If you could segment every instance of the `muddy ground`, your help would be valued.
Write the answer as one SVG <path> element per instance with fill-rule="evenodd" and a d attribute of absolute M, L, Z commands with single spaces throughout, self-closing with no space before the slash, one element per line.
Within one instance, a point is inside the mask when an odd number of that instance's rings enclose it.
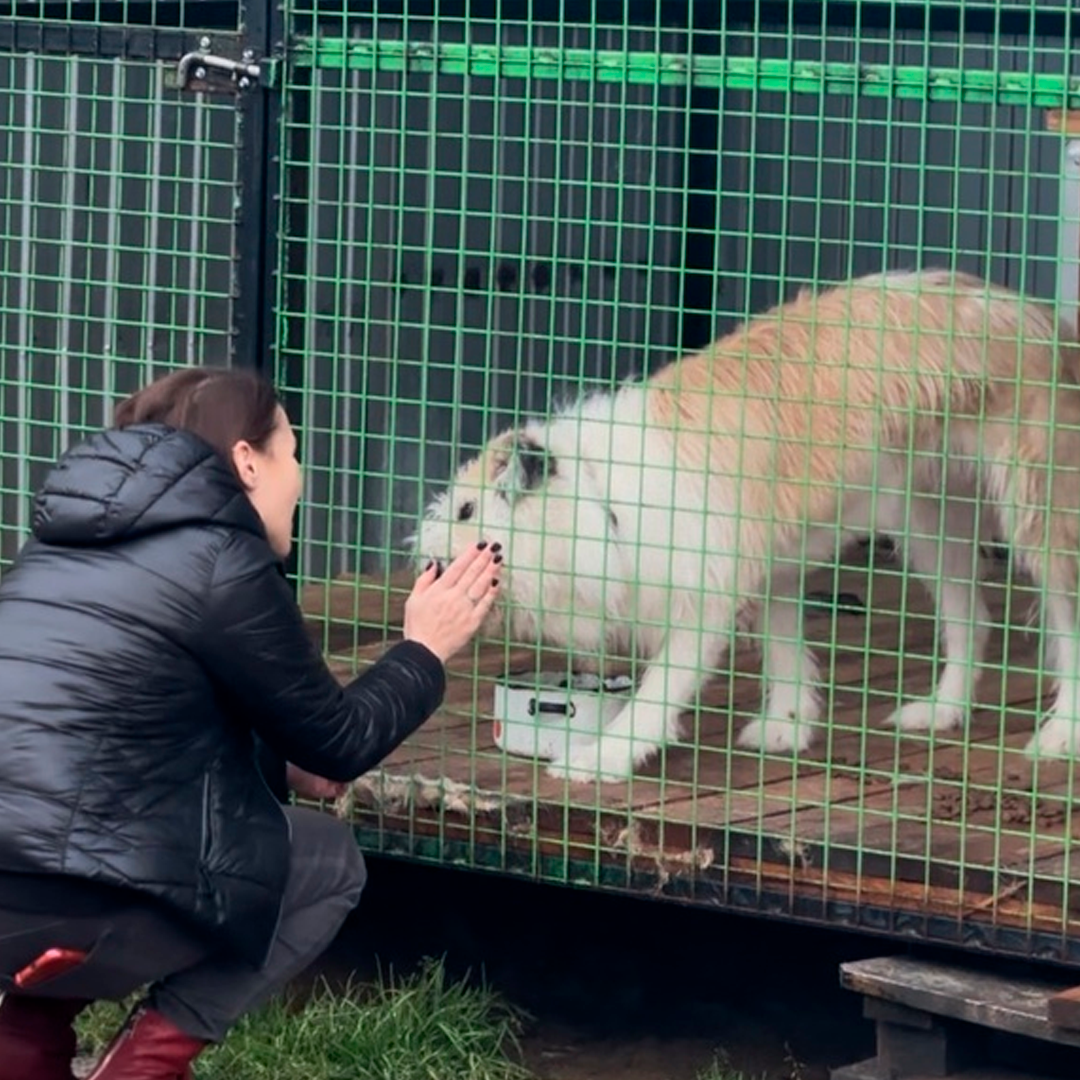
<path fill-rule="evenodd" d="M 370 976 L 379 964 L 404 971 L 425 956 L 442 956 L 454 976 L 483 971 L 488 983 L 534 1016 L 525 1044 L 530 1066 L 543 1080 L 694 1080 L 718 1052 L 754 1080 L 828 1080 L 829 1069 L 873 1055 L 873 1027 L 861 1014 L 861 1001 L 839 986 L 838 966 L 843 960 L 908 952 L 978 964 L 980 958 L 872 937 L 673 904 L 371 858 L 369 885 L 361 905 L 318 971 L 335 978 L 351 972 Z M 1025 1073 L 1076 1078 L 1080 1073 L 1077 1055 L 1042 1054 L 1039 1043 L 999 1039 L 993 1050 L 996 1061 L 1021 1065 Z M 1061 975 L 1046 968 L 1012 964 L 1017 973 Z"/>

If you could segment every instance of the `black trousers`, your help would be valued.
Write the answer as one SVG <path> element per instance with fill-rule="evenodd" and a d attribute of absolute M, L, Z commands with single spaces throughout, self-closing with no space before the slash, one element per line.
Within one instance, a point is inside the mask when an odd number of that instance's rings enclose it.
<path fill-rule="evenodd" d="M 238 1019 L 267 1001 L 322 954 L 359 901 L 367 877 L 364 861 L 350 830 L 341 821 L 312 809 L 287 807 L 292 837 L 289 872 L 278 929 L 266 963 L 260 968 L 223 954 L 199 935 L 163 912 L 158 906 L 128 899 L 114 903 L 84 902 L 73 893 L 71 905 L 63 915 L 0 910 L 0 975 L 9 978 L 48 947 L 63 946 L 89 951 L 87 963 L 32 990 L 37 996 L 118 1000 L 147 985 L 147 1002 L 190 1036 L 219 1043 Z"/>

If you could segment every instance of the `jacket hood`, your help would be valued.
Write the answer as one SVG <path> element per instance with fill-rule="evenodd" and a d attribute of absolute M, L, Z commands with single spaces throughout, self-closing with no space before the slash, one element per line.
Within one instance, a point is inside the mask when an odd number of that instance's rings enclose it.
<path fill-rule="evenodd" d="M 153 423 L 101 432 L 67 450 L 50 473 L 34 501 L 32 530 L 36 538 L 48 544 L 79 546 L 105 545 L 176 527 L 212 524 L 235 526 L 265 537 L 262 522 L 226 461 L 211 446 L 192 433 Z"/>

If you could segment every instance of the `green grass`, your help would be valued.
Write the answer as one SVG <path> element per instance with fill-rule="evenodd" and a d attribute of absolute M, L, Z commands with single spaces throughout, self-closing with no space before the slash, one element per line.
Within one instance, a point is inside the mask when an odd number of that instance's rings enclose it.
<path fill-rule="evenodd" d="M 320 983 L 307 998 L 279 998 L 240 1022 L 223 1045 L 207 1050 L 194 1065 L 195 1080 L 532 1080 L 533 1074 L 523 1065 L 519 1039 L 528 1016 L 488 988 L 449 980 L 441 962 L 429 959 L 413 974 L 397 979 L 391 974 L 377 984 L 334 990 Z M 80 1054 L 99 1054 L 125 1017 L 134 1000 L 122 1003 L 97 1003 L 79 1018 Z M 721 1054 L 695 1080 L 767 1080 L 734 1067 Z M 793 1067 L 791 1080 L 799 1080 L 798 1067 Z"/>
<path fill-rule="evenodd" d="M 752 1076 L 741 1069 L 734 1069 L 729 1066 L 719 1062 L 715 1062 L 698 1075 L 698 1080 L 768 1080 L 763 1076 Z"/>
<path fill-rule="evenodd" d="M 780 1080 L 779 1076 L 772 1072 L 767 1074 L 749 1073 L 734 1067 L 724 1053 L 718 1053 L 709 1067 L 697 1074 L 696 1080 Z M 803 1067 L 787 1047 L 783 1080 L 803 1080 Z"/>
<path fill-rule="evenodd" d="M 698 1074 L 696 1080 L 766 1080 L 765 1076 L 754 1076 L 732 1067 L 719 1057 L 706 1069 Z"/>
<path fill-rule="evenodd" d="M 279 999 L 240 1022 L 224 1043 L 205 1052 L 195 1064 L 196 1080 L 473 1080 L 528 1080 L 530 1074 L 520 1063 L 519 1037 L 524 1016 L 488 989 L 449 981 L 440 962 L 429 961 L 417 973 L 397 980 L 391 976 L 375 987 L 352 988 L 342 993 L 320 985 L 304 1003 Z M 79 1021 L 81 1043 L 90 1054 L 100 1050 L 124 1016 L 127 1005 L 98 1004 Z"/>

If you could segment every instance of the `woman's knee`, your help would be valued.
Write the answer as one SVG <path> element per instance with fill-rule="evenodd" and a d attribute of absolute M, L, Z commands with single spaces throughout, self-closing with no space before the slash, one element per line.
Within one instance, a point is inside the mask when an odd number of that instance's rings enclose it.
<path fill-rule="evenodd" d="M 338 852 L 340 892 L 354 905 L 358 904 L 367 881 L 367 872 L 366 861 L 351 829 L 344 822 L 334 822 L 341 826 L 340 831 L 342 842 Z"/>
<path fill-rule="evenodd" d="M 310 888 L 327 895 L 339 895 L 356 905 L 367 882 L 366 862 L 351 830 L 344 822 L 325 813 L 306 808 L 291 807 L 286 810 L 292 824 L 292 868 L 295 885 L 304 893 Z"/>
<path fill-rule="evenodd" d="M 348 864 L 346 868 L 348 879 L 350 883 L 349 893 L 354 907 L 358 904 L 367 881 L 367 872 L 366 861 L 358 845 L 350 833 L 350 843 L 349 847 L 350 855 Z"/>

